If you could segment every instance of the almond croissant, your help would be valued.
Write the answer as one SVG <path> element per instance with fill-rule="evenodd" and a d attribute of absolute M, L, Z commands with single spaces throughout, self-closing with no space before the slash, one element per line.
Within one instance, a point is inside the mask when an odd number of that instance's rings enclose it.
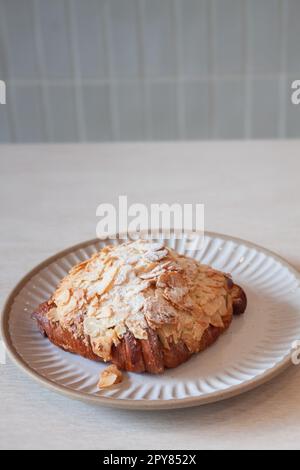
<path fill-rule="evenodd" d="M 247 301 L 244 291 L 231 280 L 230 276 L 198 262 L 194 259 L 181 255 L 159 243 L 141 240 L 114 246 L 107 246 L 87 260 L 72 268 L 69 273 L 60 283 L 50 300 L 40 305 L 33 315 L 41 331 L 57 346 L 90 359 L 114 363 L 121 369 L 136 372 L 162 373 L 165 368 L 173 368 L 186 361 L 193 354 L 203 350 L 213 343 L 230 325 L 233 315 L 245 312 Z"/>

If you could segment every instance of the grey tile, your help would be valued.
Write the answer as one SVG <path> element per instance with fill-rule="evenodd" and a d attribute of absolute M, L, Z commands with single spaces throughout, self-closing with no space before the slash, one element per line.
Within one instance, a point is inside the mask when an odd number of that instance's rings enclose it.
<path fill-rule="evenodd" d="M 214 108 L 215 130 L 215 137 L 222 139 L 238 139 L 244 137 L 245 127 L 244 123 L 245 117 L 245 85 L 243 79 L 219 80 L 215 83 L 214 94 Z"/>
<path fill-rule="evenodd" d="M 7 72 L 6 61 L 5 59 L 6 53 L 4 49 L 4 45 L 2 37 L 2 32 L 0 27 L 0 78 L 1 80 L 5 80 L 7 77 Z"/>
<path fill-rule="evenodd" d="M 146 76 L 165 77 L 174 76 L 176 73 L 175 26 L 174 17 L 175 19 L 174 8 L 174 0 L 141 0 L 144 5 L 144 38 L 143 36 L 144 50 L 145 72 Z"/>
<path fill-rule="evenodd" d="M 215 0 L 215 7 L 212 12 L 215 16 L 215 31 L 213 31 L 215 46 L 215 53 L 214 62 L 217 75 L 218 74 L 239 74 L 244 72 L 244 37 L 243 14 L 243 2 L 240 0 Z"/>
<path fill-rule="evenodd" d="M 97 0 L 75 0 L 73 7 L 75 11 L 78 43 L 76 45 L 78 51 L 80 67 L 80 76 L 84 79 L 104 79 L 108 76 L 107 59 L 107 54 L 105 41 L 104 10 L 104 3 Z"/>
<path fill-rule="evenodd" d="M 11 85 L 11 92 L 14 96 L 15 102 L 14 116 L 16 129 L 15 130 L 16 138 L 17 142 L 43 142 L 45 139 L 44 124 L 44 115 L 41 106 L 41 96 L 42 98 L 41 87 L 38 85 L 27 85 L 25 86 Z"/>
<path fill-rule="evenodd" d="M 151 136 L 153 139 L 162 140 L 178 139 L 177 100 L 176 83 L 150 83 L 150 109 L 149 109 L 151 128 Z"/>
<path fill-rule="evenodd" d="M 11 139 L 11 135 L 9 123 L 9 119 L 10 105 L 8 99 L 5 105 L 0 103 L 0 142 L 2 143 L 9 142 L 13 139 Z"/>
<path fill-rule="evenodd" d="M 291 85 L 294 80 L 299 80 L 300 77 L 294 76 L 296 77 L 288 77 L 285 82 L 286 98 L 285 96 L 286 102 L 286 136 L 289 138 L 300 138 L 300 104 L 296 105 L 292 103 L 291 98 L 292 92 L 295 90 L 291 90 Z"/>
<path fill-rule="evenodd" d="M 281 0 L 247 0 L 247 12 L 248 16 L 247 21 L 249 44 L 248 42 L 249 58 L 249 72 L 253 74 L 270 74 L 280 72 L 281 67 L 282 47 L 282 33 Z"/>
<path fill-rule="evenodd" d="M 184 83 L 185 111 L 185 133 L 184 137 L 188 139 L 210 139 L 212 134 L 211 109 L 211 83 L 208 81 L 200 81 L 198 82 L 188 82 Z"/>
<path fill-rule="evenodd" d="M 182 48 L 182 75 L 188 77 L 196 77 L 207 76 L 209 72 L 210 57 L 209 54 L 210 50 L 209 45 L 209 9 L 208 0 L 179 0 Z"/>
<path fill-rule="evenodd" d="M 0 104 L 4 105 L 6 104 L 7 94 L 7 81 L 3 80 L 0 79 Z"/>
<path fill-rule="evenodd" d="M 7 70 L 9 78 L 26 79 L 34 79 L 39 78 L 39 71 L 37 57 L 34 28 L 33 0 L 12 0 L 2 2 L 1 11 L 5 15 L 1 20 L 5 21 L 5 29 L 1 28 L 0 34 L 1 40 L 1 48 L 0 50 L 7 62 Z M 9 50 L 3 50 L 5 46 Z M 5 39 L 1 36 L 6 35 Z"/>
<path fill-rule="evenodd" d="M 70 43 L 71 45 L 69 22 L 70 21 L 67 0 L 39 0 L 40 7 L 39 10 L 39 15 L 41 26 L 46 74 L 46 79 L 61 79 L 73 77 L 72 58 Z"/>
<path fill-rule="evenodd" d="M 288 12 L 287 29 L 286 33 L 287 35 L 287 57 L 286 59 L 287 73 L 290 74 L 300 73 L 300 49 L 299 45 L 300 31 L 300 4 L 299 0 L 287 0 L 285 3 L 285 8 L 288 8 Z"/>
<path fill-rule="evenodd" d="M 112 66 L 113 76 L 120 78 L 137 77 L 140 71 L 139 66 L 139 51 L 138 30 L 137 26 L 138 16 L 137 12 L 138 6 L 138 0 L 110 0 L 109 4 L 110 8 L 110 26 L 111 30 L 110 35 L 111 40 Z"/>
<path fill-rule="evenodd" d="M 119 127 L 119 136 L 121 140 L 143 140 L 145 137 L 145 99 L 142 85 L 139 81 L 135 83 L 120 83 L 118 87 L 118 105 Z"/>
<path fill-rule="evenodd" d="M 51 129 L 50 138 L 52 142 L 72 142 L 78 140 L 78 132 L 77 117 L 75 101 L 75 96 L 76 90 L 74 86 L 68 85 L 49 85 L 48 89 L 49 101 L 49 113 L 50 131 Z"/>
<path fill-rule="evenodd" d="M 4 16 L 3 18 L 4 7 L 4 3 L 0 1 L 0 79 L 5 80 L 7 79 L 7 63 L 9 51 L 9 47 L 6 46 L 6 41 L 9 39 L 5 37 L 5 35 L 4 30 L 2 26 L 2 22 L 6 22 L 6 20 Z"/>
<path fill-rule="evenodd" d="M 107 141 L 112 140 L 112 130 L 111 119 L 110 104 L 109 85 L 83 85 L 82 89 L 84 113 L 85 124 L 87 140 L 94 141 Z"/>
<path fill-rule="evenodd" d="M 279 116 L 280 110 L 279 105 L 280 101 L 279 94 L 279 80 L 276 78 L 272 79 L 253 79 L 251 85 L 252 90 L 251 97 L 252 104 L 251 125 L 252 133 L 251 137 L 256 138 L 276 138 L 279 134 Z"/>

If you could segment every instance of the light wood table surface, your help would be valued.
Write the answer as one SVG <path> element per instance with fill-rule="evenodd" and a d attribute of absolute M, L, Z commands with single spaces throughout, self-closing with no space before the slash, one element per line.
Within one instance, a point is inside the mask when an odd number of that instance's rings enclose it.
<path fill-rule="evenodd" d="M 300 141 L 258 141 L 254 142 L 225 142 L 136 144 L 38 145 L 0 146 L 0 201 L 1 209 L 0 253 L 1 265 L 0 280 L 1 308 L 7 295 L 21 277 L 43 259 L 68 246 L 95 237 L 96 223 L 96 207 L 102 202 L 116 203 L 119 195 L 127 195 L 129 202 L 205 203 L 206 229 L 247 239 L 275 251 L 300 270 Z M 33 381 L 8 360 L 6 365 L 0 365 L 0 448 L 138 449 L 245 448 L 300 448 L 300 368 L 293 366 L 271 382 L 247 394 L 222 402 L 197 408 L 171 411 L 143 412 L 123 411 L 93 406 L 72 400 L 48 390 Z"/>

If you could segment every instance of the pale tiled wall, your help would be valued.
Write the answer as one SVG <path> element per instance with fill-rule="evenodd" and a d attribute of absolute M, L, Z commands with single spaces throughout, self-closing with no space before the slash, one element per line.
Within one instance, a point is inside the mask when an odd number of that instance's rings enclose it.
<path fill-rule="evenodd" d="M 0 0 L 0 78 L 7 82 L 7 105 L 0 105 L 0 142 L 143 140 L 300 137 L 300 108 L 290 103 L 290 84 L 295 79 L 300 79 L 300 0 Z"/>

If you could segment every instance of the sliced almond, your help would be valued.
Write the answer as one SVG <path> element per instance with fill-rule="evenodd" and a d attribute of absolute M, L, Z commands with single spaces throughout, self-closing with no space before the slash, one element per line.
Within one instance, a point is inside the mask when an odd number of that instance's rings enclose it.
<path fill-rule="evenodd" d="M 84 269 L 85 269 L 85 268 L 90 261 L 91 260 L 86 260 L 76 265 L 72 268 L 71 267 L 70 274 L 75 274 L 80 271 Z"/>
<path fill-rule="evenodd" d="M 219 313 L 215 314 L 212 318 L 211 316 L 210 323 L 210 324 L 216 327 L 224 327 L 224 324 L 222 319 Z"/>
<path fill-rule="evenodd" d="M 213 301 L 209 302 L 203 306 L 204 311 L 207 316 L 212 317 L 220 311 L 224 311 L 226 309 L 226 305 L 225 300 L 223 296 L 217 296 Z"/>
<path fill-rule="evenodd" d="M 156 251 L 150 251 L 146 252 L 144 256 L 146 260 L 150 261 L 155 262 L 159 261 L 167 256 L 169 252 L 168 251 L 167 249 L 162 249 L 164 250 Z"/>
<path fill-rule="evenodd" d="M 137 264 L 140 259 L 140 255 L 135 255 L 131 256 L 127 258 L 126 258 L 125 262 L 130 265 L 134 265 Z"/>
<path fill-rule="evenodd" d="M 142 279 L 145 280 L 155 279 L 162 275 L 164 272 L 163 270 L 159 269 L 155 270 L 153 270 L 149 272 L 142 273 L 138 276 Z"/>
<path fill-rule="evenodd" d="M 88 289 L 88 297 L 90 298 L 96 295 L 100 296 L 106 292 L 110 286 L 113 280 L 118 268 L 116 266 L 112 266 L 106 271 L 105 272 L 101 280 L 92 284 L 91 288 Z"/>
<path fill-rule="evenodd" d="M 55 307 L 48 311 L 48 312 L 47 316 L 50 321 L 59 321 L 60 319 L 58 313 L 59 313 L 57 307 L 56 309 Z"/>
<path fill-rule="evenodd" d="M 100 374 L 100 378 L 98 384 L 98 389 L 107 388 L 115 384 L 121 383 L 123 379 L 123 377 L 122 373 L 115 364 L 109 366 Z"/>
<path fill-rule="evenodd" d="M 123 323 L 119 323 L 117 326 L 116 324 L 115 331 L 119 339 L 121 339 L 125 334 L 127 330 L 124 324 Z"/>
<path fill-rule="evenodd" d="M 153 252 L 159 251 L 165 248 L 165 246 L 163 242 L 158 242 L 156 243 L 151 243 L 148 248 L 149 248 L 149 251 L 155 251 Z"/>
<path fill-rule="evenodd" d="M 55 296 L 55 301 L 57 305 L 65 305 L 69 302 L 71 295 L 70 290 L 68 289 L 60 289 L 62 290 L 58 290 Z"/>
<path fill-rule="evenodd" d="M 132 268 L 131 267 L 127 265 L 121 267 L 114 281 L 114 285 L 122 285 L 127 279 L 128 275 Z"/>

